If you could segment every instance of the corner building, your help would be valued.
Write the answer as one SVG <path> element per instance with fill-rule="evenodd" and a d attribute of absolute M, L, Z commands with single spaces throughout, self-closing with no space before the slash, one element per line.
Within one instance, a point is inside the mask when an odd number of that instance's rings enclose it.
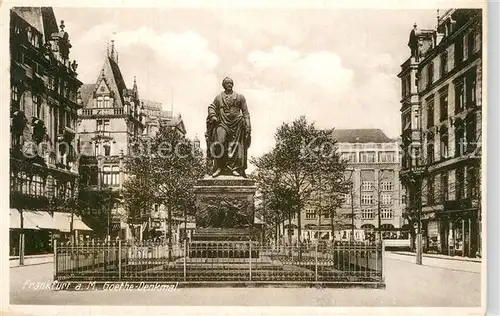
<path fill-rule="evenodd" d="M 426 30 L 419 30 L 416 26 L 410 35 L 411 56 L 402 64 L 399 75 L 402 85 L 401 113 L 402 127 L 401 133 L 403 154 L 402 163 L 401 180 L 407 191 L 409 199 L 404 214 L 408 223 L 416 228 L 420 220 L 424 241 L 424 251 L 453 255 L 473 257 L 479 256 L 481 252 L 481 193 L 480 188 L 481 170 L 482 82 L 482 11 L 473 9 L 451 9 L 438 16 L 436 29 Z"/>

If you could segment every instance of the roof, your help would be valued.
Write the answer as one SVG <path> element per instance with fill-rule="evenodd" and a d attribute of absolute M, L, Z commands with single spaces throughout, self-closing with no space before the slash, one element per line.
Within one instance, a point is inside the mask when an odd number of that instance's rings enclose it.
<path fill-rule="evenodd" d="M 51 34 L 59 32 L 58 26 L 53 9 L 50 7 L 15 7 L 11 9 L 16 13 L 44 36 L 44 42 L 51 38 Z"/>
<path fill-rule="evenodd" d="M 156 111 L 160 112 L 162 108 L 162 104 L 163 103 L 154 101 L 142 99 L 140 100 L 143 104 L 145 109 L 150 110 Z"/>
<path fill-rule="evenodd" d="M 93 92 L 97 85 L 101 80 L 101 79 L 104 74 L 104 78 L 109 86 L 110 90 L 114 93 L 115 96 L 120 96 L 116 99 L 115 107 L 124 107 L 124 96 L 123 94 L 126 89 L 126 85 L 119 67 L 113 58 L 106 56 L 105 61 L 103 65 L 102 70 L 98 76 L 94 85 L 93 83 L 93 88 L 90 93 Z M 92 107 L 88 103 L 90 98 L 88 98 L 86 102 L 84 101 L 84 107 Z M 82 101 L 84 97 L 82 88 Z"/>
<path fill-rule="evenodd" d="M 332 134 L 335 140 L 340 143 L 390 143 L 395 141 L 387 136 L 381 129 L 335 129 Z"/>
<path fill-rule="evenodd" d="M 89 99 L 92 97 L 94 89 L 95 89 L 96 85 L 97 84 L 83 84 L 80 89 L 80 92 L 83 104 L 86 105 L 87 105 Z"/>

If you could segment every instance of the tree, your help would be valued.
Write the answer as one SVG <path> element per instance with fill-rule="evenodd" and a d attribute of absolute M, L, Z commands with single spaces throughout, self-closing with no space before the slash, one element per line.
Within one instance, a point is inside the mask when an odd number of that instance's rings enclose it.
<path fill-rule="evenodd" d="M 319 129 L 312 123 L 307 122 L 306 117 L 302 117 L 289 124 L 285 123 L 280 126 L 275 134 L 276 145 L 271 151 L 258 158 L 253 158 L 252 162 L 257 168 L 257 172 L 260 176 L 255 177 L 259 184 L 266 192 L 272 209 L 280 209 L 284 218 L 288 217 L 290 223 L 292 214 L 298 214 L 298 241 L 301 242 L 301 213 L 305 207 L 312 204 L 319 193 L 329 197 L 332 202 L 330 206 L 337 205 L 342 197 L 331 192 L 342 192 L 345 188 L 345 182 L 343 176 L 346 164 L 341 161 L 335 147 L 335 142 L 331 134 L 333 130 L 325 130 Z"/>
<path fill-rule="evenodd" d="M 131 154 L 127 161 L 127 168 L 130 175 L 124 186 L 124 201 L 131 221 L 138 221 L 144 211 L 148 212 L 152 203 L 165 205 L 168 211 L 168 223 L 170 228 L 171 223 L 172 211 L 193 210 L 194 193 L 193 191 L 196 180 L 202 177 L 206 168 L 202 153 L 199 146 L 174 129 L 165 126 L 154 136 L 133 145 Z M 169 245 L 172 241 L 171 229 L 169 229 L 168 235 Z"/>

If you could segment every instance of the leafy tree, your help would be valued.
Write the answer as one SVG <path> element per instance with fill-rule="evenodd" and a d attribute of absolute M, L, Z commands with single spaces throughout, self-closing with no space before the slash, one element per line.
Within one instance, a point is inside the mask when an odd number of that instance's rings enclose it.
<path fill-rule="evenodd" d="M 130 156 L 127 162 L 129 177 L 124 186 L 124 203 L 127 209 L 131 222 L 139 221 L 144 211 L 149 212 L 152 203 L 165 205 L 168 211 L 168 221 L 170 226 L 173 211 L 193 211 L 194 192 L 193 191 L 196 180 L 203 176 L 205 169 L 205 164 L 200 148 L 176 130 L 169 127 L 161 127 L 160 131 L 154 136 L 134 145 Z M 169 229 L 169 243 L 171 243 L 171 234 Z"/>
<path fill-rule="evenodd" d="M 314 206 L 319 194 L 327 196 L 329 202 L 321 205 L 330 209 L 339 205 L 343 198 L 340 193 L 345 191 L 346 185 L 344 178 L 344 172 L 346 168 L 346 163 L 342 162 L 335 148 L 335 142 L 332 136 L 332 130 L 319 129 L 312 123 L 307 122 L 304 116 L 291 123 L 285 123 L 279 127 L 275 135 L 276 146 L 267 153 L 261 157 L 252 159 L 252 163 L 257 167 L 257 179 L 262 189 L 269 193 L 269 198 L 271 209 L 280 209 L 285 218 L 288 217 L 291 223 L 291 215 L 298 214 L 298 241 L 301 242 L 301 212 L 308 206 Z"/>

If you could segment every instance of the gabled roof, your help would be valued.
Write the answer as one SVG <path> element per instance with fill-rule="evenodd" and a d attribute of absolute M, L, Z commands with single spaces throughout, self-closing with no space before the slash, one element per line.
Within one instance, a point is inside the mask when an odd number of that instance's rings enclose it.
<path fill-rule="evenodd" d="M 119 67 L 117 63 L 110 57 L 106 56 L 104 64 L 101 71 L 98 76 L 94 85 L 93 83 L 93 88 L 92 93 L 102 79 L 104 73 L 104 78 L 110 90 L 114 93 L 116 102 L 115 105 L 117 107 L 124 107 L 124 97 L 123 93 L 127 88 Z M 91 105 L 87 104 L 90 100 L 89 98 L 86 103 L 84 100 L 85 107 L 89 107 Z M 82 101 L 83 99 L 83 92 L 82 94 Z"/>
<path fill-rule="evenodd" d="M 333 132 L 333 137 L 337 142 L 342 143 L 389 143 L 394 142 L 394 140 L 386 136 L 386 134 L 380 129 L 335 129 Z"/>
<path fill-rule="evenodd" d="M 53 9 L 50 7 L 13 7 L 12 10 L 16 13 L 44 36 L 43 40 L 44 42 L 51 38 L 51 34 L 59 32 L 57 21 Z"/>

